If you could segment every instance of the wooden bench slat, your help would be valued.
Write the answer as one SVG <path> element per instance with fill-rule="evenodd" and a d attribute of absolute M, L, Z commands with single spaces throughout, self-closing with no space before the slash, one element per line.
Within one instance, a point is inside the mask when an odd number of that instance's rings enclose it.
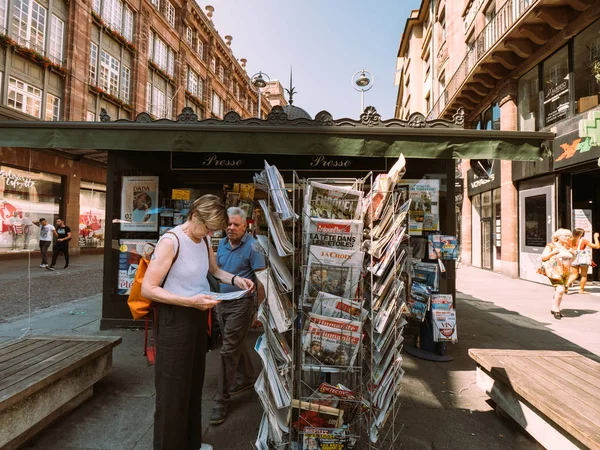
<path fill-rule="evenodd" d="M 26 339 L 19 341 L 12 341 L 5 343 L 0 346 L 0 362 L 11 358 L 13 353 L 20 350 L 24 350 L 29 347 L 40 345 L 41 342 L 37 340 Z"/>
<path fill-rule="evenodd" d="M 576 438 L 587 446 L 600 445 L 600 430 L 596 424 L 580 413 L 580 405 L 568 404 L 557 398 L 550 396 L 546 388 L 540 385 L 531 375 L 524 371 L 523 365 L 518 363 L 519 357 L 511 358 L 507 355 L 496 358 L 486 356 L 484 360 L 492 370 L 487 370 L 491 375 L 513 389 L 518 395 Z M 555 390 L 562 389 L 559 385 Z"/>
<path fill-rule="evenodd" d="M 600 379 L 600 363 L 594 361 L 587 358 L 578 358 L 574 359 L 570 358 L 568 360 L 569 364 L 573 365 L 583 372 L 590 374 L 590 375 Z"/>
<path fill-rule="evenodd" d="M 541 350 L 518 350 L 496 349 L 469 349 L 468 352 L 471 358 L 478 362 L 479 362 L 478 358 L 485 358 L 489 356 L 540 356 L 553 357 L 551 356 L 560 357 L 578 357 L 583 356 L 575 352 L 571 351 Z"/>
<path fill-rule="evenodd" d="M 589 389 L 586 383 L 576 376 L 567 371 L 561 371 L 558 366 L 549 361 L 539 358 L 525 358 L 530 363 L 526 366 L 534 365 L 540 368 L 535 372 L 538 372 L 559 389 L 552 395 L 558 398 L 562 396 L 573 396 L 573 398 L 590 407 L 596 414 L 587 417 L 592 419 L 600 428 L 600 391 L 596 388 Z"/>
<path fill-rule="evenodd" d="M 43 362 L 73 347 L 73 343 L 62 341 L 46 341 L 45 346 L 37 347 L 34 352 L 24 354 L 5 363 L 6 367 L 0 367 L 0 391 L 5 388 L 5 381 L 9 379 L 13 375 L 19 373 L 26 373 L 27 368 Z M 14 364 L 9 364 L 13 362 L 14 360 Z"/>
<path fill-rule="evenodd" d="M 13 358 L 0 362 L 0 381 L 8 375 L 2 373 L 6 370 L 25 361 L 35 358 L 37 356 L 46 352 L 52 352 L 54 348 L 65 344 L 60 341 L 38 341 L 35 346 L 32 346 L 21 349 L 12 353 Z"/>
<path fill-rule="evenodd" d="M 600 398 L 600 371 L 597 377 L 582 369 L 573 364 L 576 360 L 569 358 L 566 361 L 561 358 L 549 358 L 543 357 L 542 360 L 548 361 L 555 365 L 561 373 L 565 372 L 577 378 L 581 384 L 581 386 L 585 391 L 598 398 Z"/>
<path fill-rule="evenodd" d="M 73 370 L 73 361 L 67 358 L 75 356 L 75 362 L 84 361 L 88 353 L 93 353 L 97 350 L 103 348 L 104 344 L 92 342 L 79 342 L 74 346 L 61 353 L 29 367 L 21 373 L 15 374 L 2 381 L 2 388 L 0 391 L 0 411 L 4 408 L 7 401 L 9 402 L 15 397 L 25 397 L 47 385 L 53 380 L 60 378 L 58 375 L 62 373 L 67 373 Z"/>

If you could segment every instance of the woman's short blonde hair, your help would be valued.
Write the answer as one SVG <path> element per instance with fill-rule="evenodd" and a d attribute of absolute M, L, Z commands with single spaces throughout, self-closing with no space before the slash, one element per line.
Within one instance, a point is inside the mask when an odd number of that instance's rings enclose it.
<path fill-rule="evenodd" d="M 225 205 L 219 197 L 211 194 L 207 194 L 194 201 L 190 208 L 188 215 L 188 220 L 192 220 L 194 217 L 203 222 L 208 227 L 214 230 L 218 230 L 226 228 L 227 224 L 227 217 Z"/>
<path fill-rule="evenodd" d="M 556 240 L 560 237 L 572 238 L 572 233 L 570 230 L 562 228 L 558 228 L 553 234 L 551 239 Z"/>

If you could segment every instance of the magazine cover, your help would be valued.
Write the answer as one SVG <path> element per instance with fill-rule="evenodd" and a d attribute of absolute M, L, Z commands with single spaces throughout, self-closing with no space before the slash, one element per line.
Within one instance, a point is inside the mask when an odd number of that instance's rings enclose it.
<path fill-rule="evenodd" d="M 306 195 L 305 209 L 309 217 L 331 219 L 358 220 L 362 220 L 362 206 L 363 192 L 356 190 L 349 186 L 330 185 L 311 181 L 308 185 Z"/>
<path fill-rule="evenodd" d="M 431 294 L 431 309 L 434 310 L 434 309 L 449 310 L 453 309 L 453 298 L 451 294 Z"/>
<path fill-rule="evenodd" d="M 310 246 L 307 268 L 307 274 L 304 285 L 304 298 L 306 302 L 312 304 L 319 292 L 322 292 L 350 299 L 354 298 L 360 277 L 364 255 L 363 251 L 355 251 L 336 249 L 320 246 Z"/>
<path fill-rule="evenodd" d="M 296 419 L 291 425 L 299 431 L 303 431 L 306 427 L 327 428 L 340 428 L 343 423 L 343 411 L 338 409 L 314 403 L 301 401 L 293 399 L 291 403 L 293 408 L 290 411 L 292 419 Z"/>
<path fill-rule="evenodd" d="M 361 308 L 363 303 L 345 299 L 341 297 L 323 292 L 319 292 L 312 307 L 312 312 L 324 316 L 351 320 L 362 321 L 367 317 L 368 313 L 365 309 Z"/>
<path fill-rule="evenodd" d="M 314 393 L 310 396 L 309 401 L 313 403 L 320 404 L 340 409 L 344 412 L 344 423 L 351 424 L 357 418 L 360 413 L 367 411 L 369 406 L 367 402 L 363 399 L 361 395 L 354 392 L 341 384 L 334 386 L 327 383 L 323 382 Z"/>
<path fill-rule="evenodd" d="M 427 236 L 428 242 L 428 259 L 438 259 L 442 258 L 442 254 L 441 247 L 442 245 L 441 240 L 441 236 L 436 234 L 431 234 Z"/>
<path fill-rule="evenodd" d="M 432 315 L 434 335 L 434 341 L 439 342 L 446 341 L 456 343 L 457 341 L 456 316 L 456 311 L 452 310 L 432 309 Z"/>
<path fill-rule="evenodd" d="M 361 326 L 360 322 L 346 321 L 313 315 L 312 315 L 303 337 L 304 363 L 305 368 L 317 367 L 323 371 L 336 372 L 345 367 L 353 366 L 361 342 Z M 324 366 L 335 366 L 333 367 L 322 367 Z"/>
<path fill-rule="evenodd" d="M 121 218 L 120 227 L 121 231 L 158 231 L 158 187 L 159 177 L 155 176 L 122 176 L 122 183 L 121 206 Z"/>
<path fill-rule="evenodd" d="M 123 239 L 119 241 L 119 256 L 118 283 L 117 294 L 122 295 L 129 295 L 131 287 L 132 287 L 140 260 L 144 254 L 148 254 L 153 250 L 153 246 L 148 244 L 155 244 L 156 240 Z"/>
<path fill-rule="evenodd" d="M 443 235 L 439 237 L 441 242 L 440 248 L 441 246 L 441 251 L 442 259 L 453 260 L 458 260 L 458 244 L 456 236 Z"/>
<path fill-rule="evenodd" d="M 344 220 L 316 218 L 312 218 L 307 221 L 308 226 L 307 231 L 306 242 L 310 245 L 339 248 L 349 250 L 359 250 L 362 243 L 363 222 L 358 220 Z"/>
<path fill-rule="evenodd" d="M 302 450 L 347 450 L 349 442 L 348 430 L 345 428 L 338 428 L 332 429 L 322 428 L 308 427 L 304 429 Z"/>
<path fill-rule="evenodd" d="M 439 265 L 436 263 L 432 263 L 418 262 L 413 264 L 414 270 L 414 280 L 421 282 L 425 284 L 431 288 L 431 292 L 435 292 L 439 291 Z"/>
<path fill-rule="evenodd" d="M 425 231 L 439 231 L 439 200 L 440 180 L 432 179 L 423 179 L 414 184 L 411 184 L 409 194 L 411 201 L 409 216 L 409 234 L 414 235 L 420 235 Z"/>

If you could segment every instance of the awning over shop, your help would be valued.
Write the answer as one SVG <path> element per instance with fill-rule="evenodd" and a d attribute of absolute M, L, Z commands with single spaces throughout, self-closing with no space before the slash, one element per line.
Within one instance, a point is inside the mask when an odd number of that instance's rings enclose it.
<path fill-rule="evenodd" d="M 223 120 L 211 119 L 199 121 L 191 109 L 185 108 L 175 121 L 163 119 L 154 121 L 147 113 L 140 114 L 134 121 L 126 120 L 111 121 L 105 113 L 101 116 L 101 122 L 0 122 L 0 147 L 11 147 L 57 149 L 77 154 L 84 150 L 109 151 L 113 150 L 160 151 L 303 155 L 328 155 L 378 157 L 396 157 L 401 153 L 410 158 L 462 158 L 466 159 L 541 160 L 549 140 L 554 138 L 554 133 L 466 130 L 462 128 L 464 118 L 461 112 L 456 114 L 453 121 L 439 120 L 427 121 L 422 114 L 414 113 L 406 120 L 393 119 L 382 121 L 374 107 L 368 107 L 358 120 L 348 119 L 333 119 L 327 111 L 319 112 L 314 120 L 300 119 L 290 120 L 281 107 L 275 106 L 265 120 L 255 118 L 242 120 L 236 112 L 229 112 Z"/>

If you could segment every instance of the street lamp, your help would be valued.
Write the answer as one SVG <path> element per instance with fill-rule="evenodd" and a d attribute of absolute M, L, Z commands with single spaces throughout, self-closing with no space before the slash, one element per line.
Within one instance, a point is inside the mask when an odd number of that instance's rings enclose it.
<path fill-rule="evenodd" d="M 262 118 L 261 101 L 261 89 L 267 86 L 270 81 L 270 77 L 265 73 L 259 71 L 258 73 L 254 74 L 251 78 L 251 82 L 253 86 L 257 89 L 258 99 L 258 118 L 260 119 Z M 264 77 L 266 77 L 266 81 Z"/>
<path fill-rule="evenodd" d="M 352 77 L 351 81 L 353 88 L 361 93 L 361 115 L 364 111 L 364 93 L 372 88 L 374 84 L 374 76 L 368 71 L 363 69 L 356 72 Z"/>

